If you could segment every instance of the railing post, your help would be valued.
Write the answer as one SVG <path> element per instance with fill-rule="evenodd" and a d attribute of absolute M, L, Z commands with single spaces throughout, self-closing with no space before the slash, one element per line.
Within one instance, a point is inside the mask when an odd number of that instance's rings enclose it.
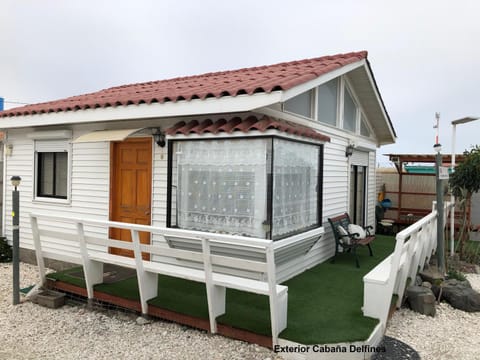
<path fill-rule="evenodd" d="M 87 244 L 85 239 L 84 230 L 84 226 L 82 222 L 77 222 L 76 225 L 81 257 L 82 259 L 84 273 L 88 299 L 89 305 L 93 305 L 91 303 L 94 297 L 94 285 L 98 284 L 103 282 L 103 263 L 91 261 L 89 257 L 88 252 Z"/>
<path fill-rule="evenodd" d="M 44 259 L 43 257 L 41 244 L 38 226 L 38 221 L 37 217 L 30 215 L 30 220 L 32 229 L 32 233 L 34 244 L 37 263 L 39 270 L 40 282 L 41 280 L 41 286 L 44 286 L 46 279 L 46 275 Z"/>
<path fill-rule="evenodd" d="M 143 265 L 143 260 L 140 242 L 139 234 L 138 230 L 131 229 L 131 235 L 135 261 L 136 267 L 136 272 L 139 289 L 141 306 L 142 313 L 143 317 L 148 315 L 148 300 L 157 296 L 158 294 L 158 278 L 157 274 L 146 272 Z"/>
<path fill-rule="evenodd" d="M 217 333 L 217 326 L 216 317 L 225 313 L 226 289 L 222 286 L 218 286 L 213 283 L 213 269 L 211 261 L 211 254 L 210 241 L 206 238 L 202 238 L 202 246 L 203 260 L 205 279 L 205 283 L 207 295 L 208 311 L 209 315 L 210 329 L 211 333 Z"/>
<path fill-rule="evenodd" d="M 276 293 L 276 268 L 275 264 L 273 242 L 267 245 L 266 251 L 267 271 L 267 277 L 269 288 L 269 297 L 272 334 L 272 342 L 275 346 L 278 342 L 278 330 L 279 326 L 278 321 L 278 317 L 279 313 L 278 308 L 278 303 Z"/>

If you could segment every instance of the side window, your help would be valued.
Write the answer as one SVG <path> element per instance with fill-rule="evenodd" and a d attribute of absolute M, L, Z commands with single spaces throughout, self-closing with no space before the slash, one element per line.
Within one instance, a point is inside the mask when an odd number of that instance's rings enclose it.
<path fill-rule="evenodd" d="M 68 199 L 69 187 L 69 143 L 65 140 L 37 140 L 35 143 L 35 198 L 45 198 Z"/>

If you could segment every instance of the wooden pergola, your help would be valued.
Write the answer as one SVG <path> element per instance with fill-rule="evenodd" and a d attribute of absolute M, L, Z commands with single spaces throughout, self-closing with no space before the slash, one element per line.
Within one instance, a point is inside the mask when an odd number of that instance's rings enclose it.
<path fill-rule="evenodd" d="M 421 177 L 435 177 L 435 173 L 418 173 L 408 172 L 403 166 L 407 164 L 430 164 L 434 167 L 436 160 L 436 154 L 385 154 L 395 166 L 399 177 L 397 189 L 386 189 L 385 197 L 388 198 L 389 194 L 398 200 L 392 204 L 390 215 L 387 211 L 386 217 L 394 220 L 397 225 L 408 225 L 427 215 L 431 210 L 431 206 L 427 208 L 412 207 L 411 204 L 414 199 L 418 199 L 418 201 L 435 200 L 436 194 L 435 189 L 432 191 L 405 189 L 404 179 L 406 176 L 411 177 L 418 177 L 418 181 L 412 180 L 413 183 L 420 182 Z M 448 167 L 452 165 L 452 155 L 443 155 L 442 165 Z M 455 154 L 455 160 L 456 164 L 462 163 L 466 157 L 462 154 Z M 410 205 L 407 203 L 410 198 Z"/>

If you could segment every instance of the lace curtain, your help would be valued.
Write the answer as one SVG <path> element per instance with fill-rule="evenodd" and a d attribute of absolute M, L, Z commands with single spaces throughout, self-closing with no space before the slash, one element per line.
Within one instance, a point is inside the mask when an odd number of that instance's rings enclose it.
<path fill-rule="evenodd" d="M 317 206 L 318 200 L 317 190 L 318 184 L 319 158 L 319 147 L 296 142 L 274 139 L 274 157 L 273 170 L 274 174 L 273 193 L 273 221 L 272 238 L 274 238 L 309 227 L 318 223 L 318 210 Z"/>
<path fill-rule="evenodd" d="M 229 140 L 217 140 L 176 142 L 175 147 L 177 178 L 176 201 L 177 225 L 182 228 L 265 238 L 265 230 L 263 224 L 266 218 L 266 195 L 267 191 L 266 172 L 266 155 L 267 141 L 263 139 L 255 139 Z"/>

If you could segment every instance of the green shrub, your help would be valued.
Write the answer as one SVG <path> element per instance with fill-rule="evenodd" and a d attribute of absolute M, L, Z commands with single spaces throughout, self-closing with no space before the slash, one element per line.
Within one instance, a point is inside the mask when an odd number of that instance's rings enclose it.
<path fill-rule="evenodd" d="M 454 269 L 450 269 L 447 274 L 449 279 L 455 279 L 460 281 L 464 281 L 467 280 L 465 276 L 462 272 L 459 271 Z"/>
<path fill-rule="evenodd" d="M 7 238 L 0 238 L 0 262 L 8 262 L 12 261 L 12 248 L 8 243 L 6 239 Z"/>

